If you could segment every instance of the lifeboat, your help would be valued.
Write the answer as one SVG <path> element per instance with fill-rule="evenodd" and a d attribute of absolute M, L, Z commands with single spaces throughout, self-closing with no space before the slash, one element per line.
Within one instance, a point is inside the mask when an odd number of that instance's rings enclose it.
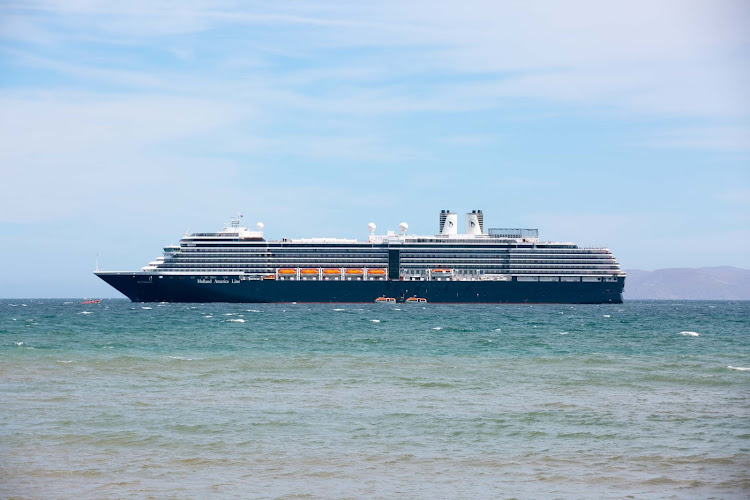
<path fill-rule="evenodd" d="M 300 274 L 307 275 L 316 275 L 319 273 L 318 269 L 302 269 L 300 272 Z"/>
<path fill-rule="evenodd" d="M 267 280 L 275 280 L 276 276 L 272 274 L 268 275 L 267 275 L 262 279 Z"/>
<path fill-rule="evenodd" d="M 371 269 L 367 271 L 368 275 L 385 275 L 385 269 Z"/>
<path fill-rule="evenodd" d="M 284 275 L 288 276 L 291 275 L 296 275 L 296 273 L 297 273 L 295 269 L 279 269 L 278 272 L 279 275 Z"/>
<path fill-rule="evenodd" d="M 360 276 L 364 273 L 363 269 L 346 269 L 345 273 L 348 275 L 356 275 Z"/>
<path fill-rule="evenodd" d="M 448 274 L 452 273 L 450 269 L 446 269 L 438 268 L 440 269 L 436 269 L 432 270 L 432 273 Z"/>
<path fill-rule="evenodd" d="M 375 302 L 378 303 L 394 303 L 396 302 L 396 298 L 382 296 L 375 299 Z"/>
<path fill-rule="evenodd" d="M 425 303 L 428 301 L 424 298 L 418 297 L 410 297 L 406 299 L 405 302 L 410 303 Z"/>
<path fill-rule="evenodd" d="M 341 274 L 341 270 L 339 269 L 324 269 L 323 272 L 324 275 L 339 275 Z"/>
<path fill-rule="evenodd" d="M 101 302 L 101 300 L 99 299 L 94 299 L 90 300 L 84 299 L 84 300 L 79 303 L 82 304 L 97 304 Z"/>

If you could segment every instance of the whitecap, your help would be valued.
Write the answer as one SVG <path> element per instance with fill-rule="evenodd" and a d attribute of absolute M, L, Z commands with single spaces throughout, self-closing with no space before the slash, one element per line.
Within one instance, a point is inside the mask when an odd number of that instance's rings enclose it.
<path fill-rule="evenodd" d="M 162 357 L 166 359 L 183 360 L 193 360 L 193 358 L 189 358 L 180 356 L 164 356 Z"/>
<path fill-rule="evenodd" d="M 684 336 L 689 336 L 698 337 L 699 335 L 699 333 L 692 331 L 681 331 L 680 334 Z"/>
<path fill-rule="evenodd" d="M 92 314 L 92 312 L 90 311 L 83 311 L 78 314 L 81 314 L 85 315 Z"/>
<path fill-rule="evenodd" d="M 345 311 L 345 309 L 341 308 L 334 308 L 333 311 L 338 311 L 336 312 Z"/>
<path fill-rule="evenodd" d="M 558 333 L 561 335 L 567 335 L 570 333 L 566 331 L 563 331 Z"/>
<path fill-rule="evenodd" d="M 232 313 L 226 313 L 223 315 L 227 316 L 231 316 L 234 314 Z"/>
<path fill-rule="evenodd" d="M 27 307 L 27 304 L 21 304 L 22 307 Z"/>
<path fill-rule="evenodd" d="M 15 345 L 20 346 L 24 345 L 24 342 L 15 342 Z"/>
<path fill-rule="evenodd" d="M 728 364 L 727 368 L 732 370 L 743 371 L 750 371 L 750 367 L 737 367 L 729 366 Z"/>
<path fill-rule="evenodd" d="M 166 305 L 163 303 L 161 303 L 156 306 L 158 307 L 163 307 Z"/>
<path fill-rule="evenodd" d="M 246 310 L 246 312 L 260 313 L 262 311 L 255 309 L 250 309 Z"/>
<path fill-rule="evenodd" d="M 605 318 L 609 318 L 612 316 L 610 315 L 606 314 L 602 316 Z"/>
<path fill-rule="evenodd" d="M 141 309 L 146 310 L 151 310 L 152 308 L 153 307 L 143 306 L 142 305 Z"/>
<path fill-rule="evenodd" d="M 214 316 L 210 315 L 206 315 L 202 317 L 206 318 L 211 318 Z"/>
<path fill-rule="evenodd" d="M 438 326 L 439 327 L 434 327 L 431 329 L 436 330 L 442 330 L 442 327 Z"/>
<path fill-rule="evenodd" d="M 380 320 L 378 319 L 371 319 L 370 321 L 374 323 L 380 323 Z"/>
<path fill-rule="evenodd" d="M 498 332 L 501 332 L 502 330 L 501 328 L 497 328 L 492 331 Z"/>
<path fill-rule="evenodd" d="M 112 349 L 115 347 L 113 346 L 102 346 L 102 348 L 107 349 Z"/>
<path fill-rule="evenodd" d="M 225 320 L 228 322 L 244 323 L 245 321 L 246 320 L 239 318 L 235 318 L 237 319 L 231 319 Z"/>
<path fill-rule="evenodd" d="M 63 363 L 67 364 L 69 363 L 73 363 L 76 361 L 70 360 L 56 360 L 57 363 Z"/>
<path fill-rule="evenodd" d="M 403 309 L 399 308 L 394 308 L 394 311 L 400 311 Z"/>

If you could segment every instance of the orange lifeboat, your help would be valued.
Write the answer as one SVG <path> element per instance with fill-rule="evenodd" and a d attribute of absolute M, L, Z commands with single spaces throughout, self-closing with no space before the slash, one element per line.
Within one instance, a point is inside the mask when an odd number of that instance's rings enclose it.
<path fill-rule="evenodd" d="M 375 299 L 375 302 L 378 303 L 394 303 L 396 302 L 396 298 L 382 296 Z"/>
<path fill-rule="evenodd" d="M 424 298 L 416 297 L 410 297 L 406 299 L 405 302 L 410 303 L 425 303 L 428 301 Z"/>
<path fill-rule="evenodd" d="M 324 269 L 323 272 L 324 275 L 339 275 L 341 274 L 341 270 L 339 269 L 335 269 L 331 268 L 329 269 Z"/>
<path fill-rule="evenodd" d="M 296 273 L 297 273 L 295 269 L 279 269 L 278 272 L 279 275 L 296 275 Z"/>
<path fill-rule="evenodd" d="M 435 269 L 431 272 L 434 273 L 449 273 L 452 271 L 449 269 L 445 269 L 439 268 L 441 269 Z"/>
<path fill-rule="evenodd" d="M 368 271 L 368 275 L 385 275 L 385 269 L 369 269 Z"/>
<path fill-rule="evenodd" d="M 364 272 L 363 269 L 346 269 L 345 273 L 348 275 L 363 275 Z"/>
<path fill-rule="evenodd" d="M 302 269 L 300 272 L 301 274 L 306 275 L 316 275 L 319 273 L 318 269 Z"/>

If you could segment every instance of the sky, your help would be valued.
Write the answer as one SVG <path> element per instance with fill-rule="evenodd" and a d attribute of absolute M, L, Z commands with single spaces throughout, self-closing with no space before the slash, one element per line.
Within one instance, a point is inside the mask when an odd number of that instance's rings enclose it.
<path fill-rule="evenodd" d="M 380 234 L 406 220 L 412 234 L 435 234 L 441 208 L 460 213 L 482 208 L 486 227 L 539 227 L 541 239 L 609 247 L 624 269 L 719 266 L 750 267 L 750 29 L 750 2 L 742 0 L 580 1 L 286 1 L 181 1 L 0 0 L 0 297 L 120 297 L 91 273 L 97 260 L 103 270 L 138 270 L 186 232 L 219 230 L 239 211 L 249 227 L 262 220 L 267 238 L 329 236 L 367 238 L 367 223 L 376 222 Z"/>

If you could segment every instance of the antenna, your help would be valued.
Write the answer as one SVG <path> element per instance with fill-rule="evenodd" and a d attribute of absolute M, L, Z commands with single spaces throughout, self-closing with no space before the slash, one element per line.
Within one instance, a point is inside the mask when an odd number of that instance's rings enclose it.
<path fill-rule="evenodd" d="M 95 262 L 95 272 L 99 272 L 100 271 L 98 257 L 99 254 L 97 252 Z"/>

